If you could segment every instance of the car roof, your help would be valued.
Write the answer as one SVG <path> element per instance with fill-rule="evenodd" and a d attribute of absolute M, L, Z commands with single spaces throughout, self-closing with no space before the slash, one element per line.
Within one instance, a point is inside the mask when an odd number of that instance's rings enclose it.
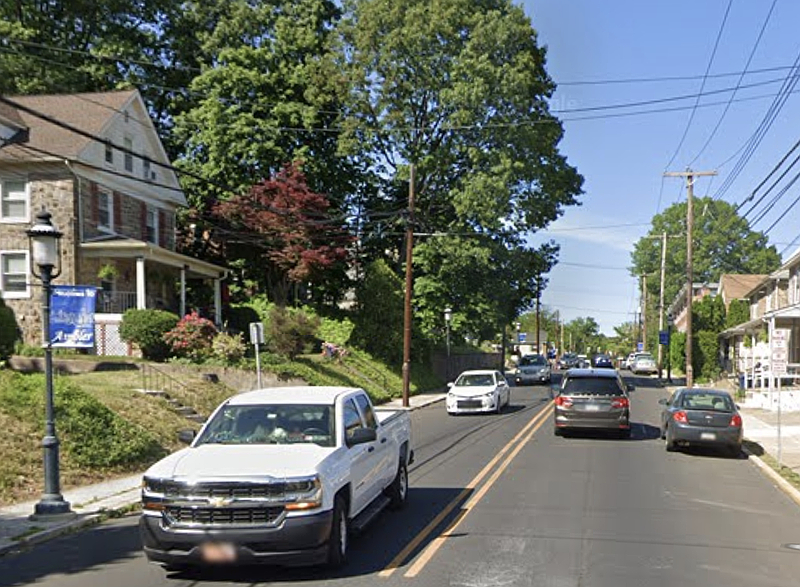
<path fill-rule="evenodd" d="M 618 376 L 616 370 L 587 368 L 577 368 L 568 370 L 566 375 L 572 378 L 589 378 L 593 377 L 600 378 L 615 378 Z"/>
<path fill-rule="evenodd" d="M 465 375 L 483 375 L 492 374 L 496 373 L 496 370 L 488 369 L 484 369 L 482 370 L 471 370 L 465 371 L 459 374 L 459 377 Z"/>
<path fill-rule="evenodd" d="M 290 387 L 266 388 L 242 393 L 231 397 L 228 401 L 228 405 L 271 404 L 319 404 L 332 405 L 340 394 L 361 391 L 357 388 L 332 386 L 292 386 Z"/>
<path fill-rule="evenodd" d="M 693 388 L 681 388 L 677 390 L 676 389 L 676 393 L 692 393 L 712 395 L 727 396 L 732 396 L 728 391 L 708 388 L 691 387 Z"/>

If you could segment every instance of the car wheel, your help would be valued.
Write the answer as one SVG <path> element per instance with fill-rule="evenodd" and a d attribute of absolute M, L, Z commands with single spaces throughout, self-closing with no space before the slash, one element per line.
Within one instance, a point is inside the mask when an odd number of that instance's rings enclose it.
<path fill-rule="evenodd" d="M 661 440 L 665 440 L 666 438 L 666 431 L 667 430 L 663 429 L 660 432 L 660 438 Z"/>
<path fill-rule="evenodd" d="M 665 437 L 665 448 L 667 452 L 674 452 L 677 450 L 677 446 L 671 436 L 669 429 L 666 430 Z"/>
<path fill-rule="evenodd" d="M 401 459 L 396 476 L 389 487 L 387 489 L 386 493 L 390 500 L 389 507 L 393 510 L 399 510 L 403 508 L 406 502 L 408 489 L 408 476 L 406 464 Z"/>
<path fill-rule="evenodd" d="M 631 428 L 626 428 L 628 429 L 620 429 L 619 434 L 619 438 L 622 439 L 630 439 L 631 437 L 631 432 L 632 434 Z"/>
<path fill-rule="evenodd" d="M 563 436 L 563 431 L 562 429 L 558 427 L 554 427 L 554 429 L 553 431 L 555 436 L 559 437 Z"/>
<path fill-rule="evenodd" d="M 327 566 L 331 568 L 340 568 L 346 563 L 348 544 L 348 527 L 345 502 L 341 496 L 337 496 L 334 504 L 333 517 L 331 531 L 328 543 Z"/>
<path fill-rule="evenodd" d="M 739 458 L 742 449 L 740 445 L 736 444 L 738 445 L 734 445 L 727 447 L 727 453 L 729 457 L 734 458 L 734 459 Z"/>

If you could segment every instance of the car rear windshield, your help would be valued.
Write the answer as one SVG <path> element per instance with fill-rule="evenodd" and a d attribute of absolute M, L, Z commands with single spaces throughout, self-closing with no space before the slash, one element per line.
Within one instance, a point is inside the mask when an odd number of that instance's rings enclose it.
<path fill-rule="evenodd" d="M 615 378 L 599 377 L 571 377 L 566 382 L 562 390 L 562 394 L 569 395 L 620 395 L 623 393 Z"/>
<path fill-rule="evenodd" d="M 694 409 L 709 411 L 733 412 L 734 408 L 734 404 L 730 397 L 726 395 L 702 393 L 685 393 L 681 400 L 681 408 Z"/>

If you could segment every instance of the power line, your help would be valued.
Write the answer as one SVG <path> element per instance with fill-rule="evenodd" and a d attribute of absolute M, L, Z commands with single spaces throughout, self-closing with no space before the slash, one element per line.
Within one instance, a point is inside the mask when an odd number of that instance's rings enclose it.
<path fill-rule="evenodd" d="M 762 38 L 778 0 L 773 0 L 772 4 L 759 32 L 758 36 L 752 48 L 744 68 L 739 77 L 736 88 L 731 95 L 730 98 L 711 133 L 699 151 L 688 165 L 692 166 L 703 153 L 713 139 L 726 116 L 740 86 L 746 74 Z"/>
<path fill-rule="evenodd" d="M 664 172 L 668 169 L 678 155 L 684 143 L 693 122 L 701 96 L 703 92 L 716 54 L 733 2 L 733 0 L 729 0 L 728 4 L 726 9 L 713 46 L 712 52 L 707 65 L 705 73 L 702 80 L 699 93 L 695 100 L 695 102 L 680 140 L 672 156 L 664 167 Z"/>
<path fill-rule="evenodd" d="M 769 73 L 788 70 L 793 67 L 788 65 L 786 66 L 778 66 L 758 69 L 703 75 L 705 74 L 694 75 L 624 78 L 597 80 L 580 80 L 558 81 L 555 83 L 559 86 L 581 86 L 602 85 L 629 84 L 658 83 L 680 81 L 694 81 L 701 80 L 705 78 L 714 79 L 747 75 L 757 75 L 763 73 Z"/>

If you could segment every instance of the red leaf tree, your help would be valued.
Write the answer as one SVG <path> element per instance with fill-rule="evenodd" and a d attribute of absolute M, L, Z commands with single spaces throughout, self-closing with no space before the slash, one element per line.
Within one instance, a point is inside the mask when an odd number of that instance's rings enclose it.
<path fill-rule="evenodd" d="M 348 255 L 346 247 L 352 239 L 344 229 L 343 224 L 330 218 L 328 198 L 311 190 L 302 171 L 296 163 L 286 166 L 270 179 L 252 187 L 248 193 L 216 204 L 211 210 L 216 220 L 224 226 L 222 237 L 226 256 L 230 260 L 237 257 L 245 260 L 245 269 L 252 278 L 266 287 L 271 300 L 282 307 L 288 300 L 292 284 L 324 279 L 326 273 L 345 261 Z"/>

